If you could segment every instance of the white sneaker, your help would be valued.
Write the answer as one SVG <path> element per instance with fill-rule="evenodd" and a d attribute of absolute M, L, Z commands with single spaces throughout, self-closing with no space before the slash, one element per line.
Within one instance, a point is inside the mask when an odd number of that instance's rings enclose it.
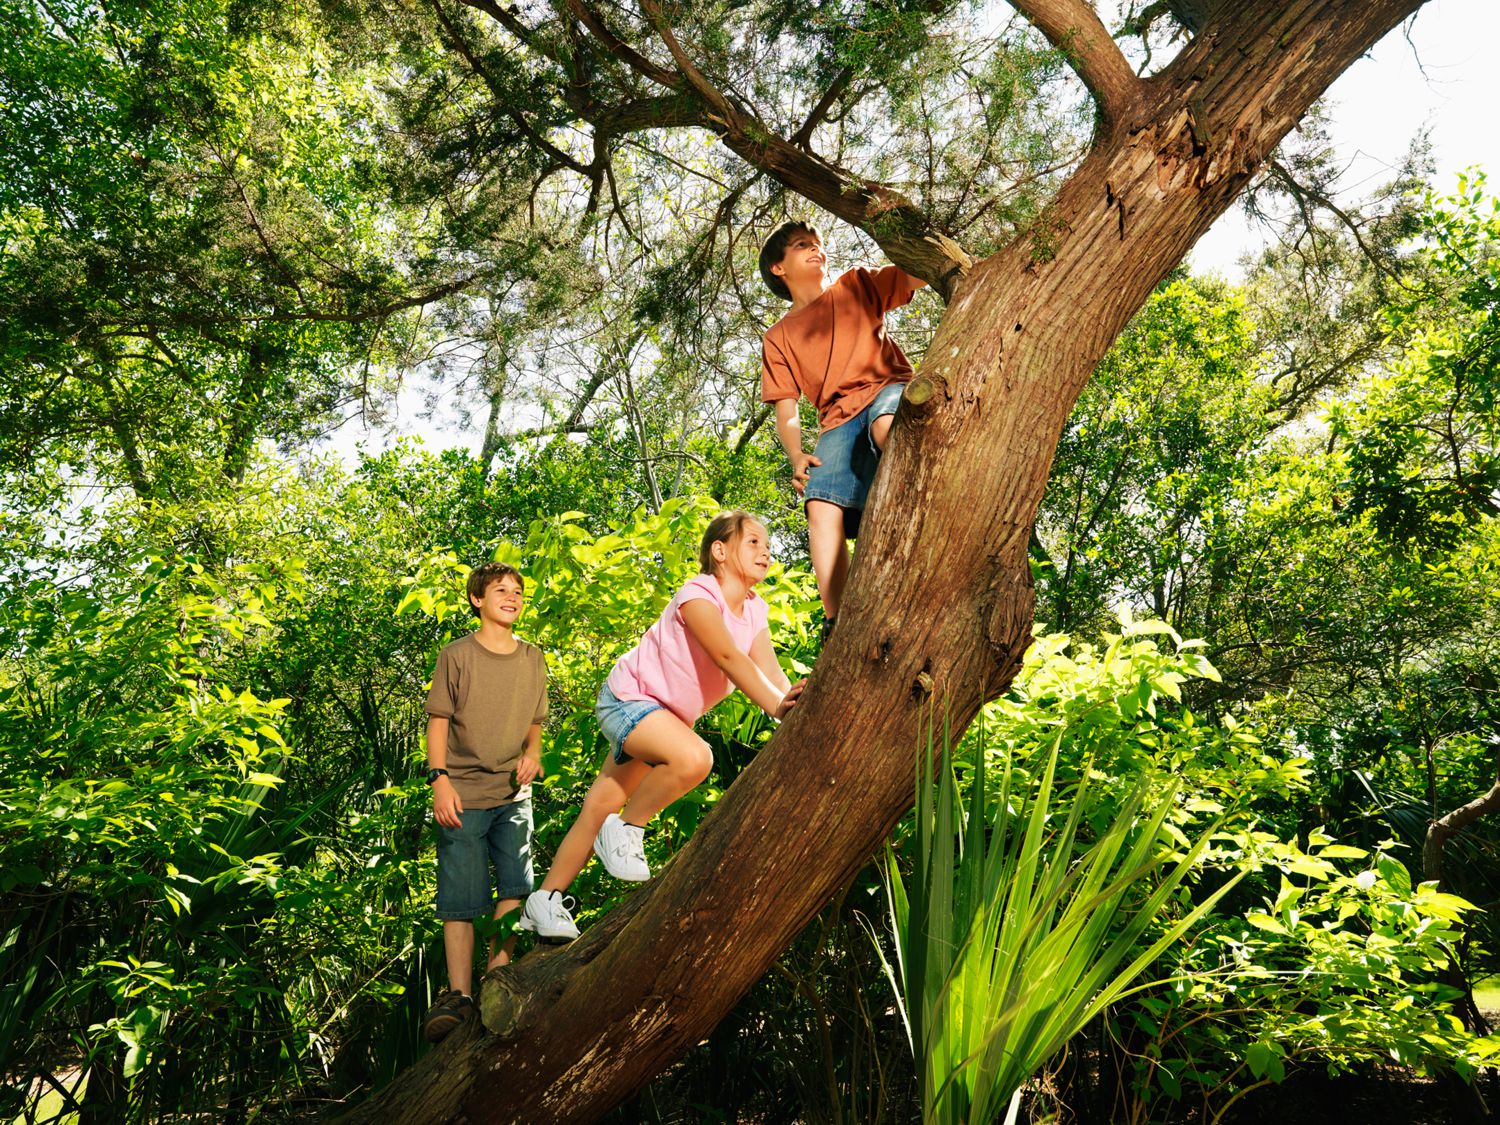
<path fill-rule="evenodd" d="M 644 828 L 625 823 L 618 814 L 612 813 L 606 819 L 593 844 L 593 850 L 611 876 L 625 881 L 640 882 L 650 879 L 650 871 L 644 854 L 643 841 Z"/>
<path fill-rule="evenodd" d="M 517 924 L 520 929 L 535 932 L 540 940 L 552 942 L 565 942 L 577 939 L 580 934 L 570 912 L 577 902 L 570 896 L 564 896 L 561 892 L 540 890 L 532 893 L 526 898 L 520 918 Z"/>

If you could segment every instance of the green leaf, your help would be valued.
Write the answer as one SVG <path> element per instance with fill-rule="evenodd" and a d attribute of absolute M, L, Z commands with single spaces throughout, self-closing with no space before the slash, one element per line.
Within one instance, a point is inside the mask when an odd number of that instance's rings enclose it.
<path fill-rule="evenodd" d="M 1245 1052 L 1245 1060 L 1255 1078 L 1261 1079 L 1267 1076 L 1276 1057 L 1276 1051 L 1271 1044 L 1263 1042 L 1257 1042 L 1249 1045 Z"/>

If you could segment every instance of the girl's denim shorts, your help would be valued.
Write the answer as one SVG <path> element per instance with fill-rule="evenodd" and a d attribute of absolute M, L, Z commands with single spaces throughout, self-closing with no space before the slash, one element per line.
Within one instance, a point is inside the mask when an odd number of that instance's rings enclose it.
<path fill-rule="evenodd" d="M 633 759 L 622 749 L 626 739 L 644 717 L 654 711 L 665 709 L 662 705 L 650 700 L 638 700 L 622 701 L 610 690 L 606 681 L 599 689 L 596 704 L 596 718 L 600 729 L 609 743 L 616 763 L 622 765 Z"/>
<path fill-rule="evenodd" d="M 813 453 L 822 463 L 812 468 L 803 495 L 804 501 L 819 500 L 835 504 L 846 511 L 846 529 L 858 530 L 858 515 L 862 510 L 879 461 L 880 452 L 875 444 L 871 430 L 875 420 L 896 412 L 905 384 L 893 383 L 882 388 L 868 406 L 853 418 L 821 434 Z"/>

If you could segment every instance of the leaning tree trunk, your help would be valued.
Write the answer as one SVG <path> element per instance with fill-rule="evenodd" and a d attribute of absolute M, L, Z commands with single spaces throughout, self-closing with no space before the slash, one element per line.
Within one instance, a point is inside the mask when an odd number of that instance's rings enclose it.
<path fill-rule="evenodd" d="M 1103 127 L 1095 147 L 1028 234 L 967 272 L 900 410 L 878 481 L 840 621 L 800 704 L 683 850 L 655 880 L 570 947 L 529 957 L 485 982 L 482 1032 L 455 1036 L 350 1116 L 353 1121 L 588 1122 L 620 1103 L 705 1036 L 827 901 L 870 857 L 913 800 L 913 758 L 933 708 L 958 731 L 1011 680 L 1030 637 L 1033 603 L 1027 555 L 1030 533 L 1064 421 L 1095 365 L 1149 293 L 1229 204 L 1326 86 L 1423 0 L 1229 0 L 1171 67 L 1149 80 L 1135 81 L 1112 46 L 1071 37 L 1068 18 L 1093 14 L 1082 0 L 1020 0 L 1014 5 L 1074 55 L 1097 49 L 1111 58 L 1072 58 L 1101 103 Z"/>
<path fill-rule="evenodd" d="M 1486 792 L 1441 817 L 1435 817 L 1429 824 L 1423 847 L 1423 880 L 1436 882 L 1439 890 L 1450 890 L 1445 872 L 1445 848 L 1451 838 L 1484 816 L 1500 811 L 1500 763 L 1497 763 L 1496 778 Z"/>

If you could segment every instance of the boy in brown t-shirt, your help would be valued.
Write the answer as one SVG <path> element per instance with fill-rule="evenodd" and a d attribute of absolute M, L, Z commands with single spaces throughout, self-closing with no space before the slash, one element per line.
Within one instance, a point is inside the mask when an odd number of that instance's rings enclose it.
<path fill-rule="evenodd" d="M 541 651 L 515 637 L 512 630 L 524 604 L 524 580 L 513 567 L 491 561 L 471 571 L 466 588 L 471 609 L 479 622 L 477 630 L 440 650 L 427 701 L 427 780 L 432 789 L 438 836 L 437 914 L 443 921 L 449 990 L 438 997 L 424 1021 L 424 1033 L 434 1042 L 444 1037 L 473 1011 L 472 986 L 475 917 L 491 912 L 492 886 L 499 890 L 494 919 L 518 909 L 532 889 L 530 782 L 540 775 L 540 725 L 547 713 L 546 668 Z M 488 968 L 508 963 L 515 944 L 514 935 L 490 945 Z"/>
<path fill-rule="evenodd" d="M 806 222 L 788 222 L 773 232 L 760 253 L 760 275 L 775 294 L 792 302 L 792 308 L 763 336 L 762 401 L 775 404 L 777 433 L 791 463 L 794 487 L 802 494 L 809 527 L 809 550 L 825 613 L 825 636 L 837 615 L 849 564 L 846 539 L 856 535 L 868 491 L 905 383 L 913 376 L 912 366 L 885 330 L 884 314 L 907 303 L 924 282 L 893 265 L 874 271 L 859 266 L 846 272 L 830 285 L 826 278 L 826 257 L 819 232 Z M 818 411 L 820 433 L 813 453 L 803 450 L 798 398 L 806 397 Z"/>

